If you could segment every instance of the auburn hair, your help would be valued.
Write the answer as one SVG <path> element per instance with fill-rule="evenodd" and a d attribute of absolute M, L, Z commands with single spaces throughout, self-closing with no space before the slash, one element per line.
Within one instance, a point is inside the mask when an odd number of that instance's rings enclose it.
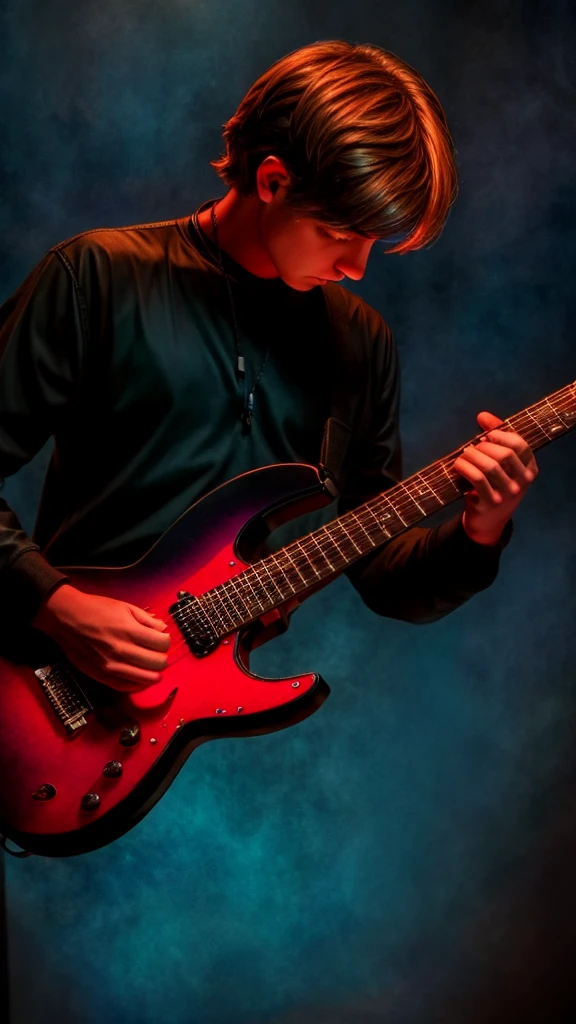
<path fill-rule="evenodd" d="M 302 214 L 319 219 L 333 227 L 383 239 L 391 246 L 387 252 L 405 252 L 427 246 L 439 236 L 457 191 L 454 149 L 446 118 L 438 98 L 417 71 L 394 54 L 377 46 L 325 41 L 305 46 L 276 61 L 252 86 L 224 127 L 225 155 L 211 163 L 225 183 L 245 195 L 254 194 L 256 169 L 268 154 L 283 160 L 292 179 L 285 201 Z"/>

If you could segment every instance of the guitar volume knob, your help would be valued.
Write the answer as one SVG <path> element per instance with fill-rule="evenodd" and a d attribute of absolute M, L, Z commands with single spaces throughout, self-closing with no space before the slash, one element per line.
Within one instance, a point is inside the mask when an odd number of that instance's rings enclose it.
<path fill-rule="evenodd" d="M 56 789 L 52 784 L 44 783 L 32 794 L 32 799 L 42 802 L 53 799 L 56 794 Z"/>
<path fill-rule="evenodd" d="M 120 744 L 127 747 L 135 745 L 140 739 L 140 727 L 137 722 L 132 725 L 124 728 L 120 731 L 119 740 Z"/>
<path fill-rule="evenodd" d="M 100 803 L 100 798 L 98 794 L 93 792 L 89 792 L 82 797 L 81 804 L 82 809 L 86 811 L 91 811 L 95 810 L 99 807 Z"/>
<path fill-rule="evenodd" d="M 115 778 L 119 777 L 122 773 L 123 769 L 121 762 L 114 760 L 109 760 L 104 766 L 103 771 L 103 775 L 108 778 Z"/>

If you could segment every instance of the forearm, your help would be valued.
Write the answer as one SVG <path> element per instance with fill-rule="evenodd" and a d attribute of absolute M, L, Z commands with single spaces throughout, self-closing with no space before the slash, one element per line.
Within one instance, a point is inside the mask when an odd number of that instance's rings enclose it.
<path fill-rule="evenodd" d="M 378 614 L 416 623 L 425 623 L 437 620 L 460 606 L 475 594 L 491 585 L 497 575 L 501 551 L 510 538 L 512 524 L 507 525 L 497 544 L 479 544 L 469 538 L 465 532 L 459 515 L 433 529 L 414 528 L 394 538 L 381 549 L 356 563 L 346 573 L 368 607 Z"/>

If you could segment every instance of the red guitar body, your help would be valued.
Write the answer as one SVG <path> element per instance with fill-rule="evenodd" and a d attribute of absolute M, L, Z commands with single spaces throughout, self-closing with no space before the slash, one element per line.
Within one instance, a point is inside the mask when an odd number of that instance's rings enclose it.
<path fill-rule="evenodd" d="M 149 609 L 168 623 L 172 639 L 168 666 L 160 683 L 136 693 L 122 693 L 76 674 L 90 707 L 75 730 L 68 732 L 51 703 L 36 672 L 63 657 L 53 644 L 30 664 L 20 664 L 0 658 L 0 833 L 29 852 L 52 856 L 79 854 L 105 845 L 131 828 L 161 797 L 193 749 L 207 739 L 267 732 L 293 724 L 315 711 L 330 692 L 321 677 L 311 672 L 270 680 L 249 672 L 249 651 L 287 628 L 291 607 L 286 605 L 237 633 L 224 637 L 212 652 L 199 658 L 190 651 L 169 612 L 180 590 L 198 596 L 239 573 L 266 553 L 266 537 L 279 524 L 331 501 L 313 467 L 287 463 L 245 473 L 213 491 L 186 511 L 139 562 L 124 568 L 64 568 L 75 588 L 123 600 Z"/>

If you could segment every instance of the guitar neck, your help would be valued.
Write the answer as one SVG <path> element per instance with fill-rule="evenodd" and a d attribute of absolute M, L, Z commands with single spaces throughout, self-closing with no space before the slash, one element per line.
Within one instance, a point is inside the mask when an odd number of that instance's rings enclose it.
<path fill-rule="evenodd" d="M 360 506 L 255 563 L 237 576 L 201 596 L 209 612 L 211 607 L 226 607 L 228 620 L 238 629 L 295 596 L 306 592 L 322 581 L 338 575 L 349 566 L 375 548 L 461 497 L 472 485 L 452 469 L 454 462 L 465 448 L 482 440 L 487 435 L 483 432 L 457 449 Z M 498 429 L 519 433 L 535 451 L 576 427 L 576 381 L 505 420 Z"/>

